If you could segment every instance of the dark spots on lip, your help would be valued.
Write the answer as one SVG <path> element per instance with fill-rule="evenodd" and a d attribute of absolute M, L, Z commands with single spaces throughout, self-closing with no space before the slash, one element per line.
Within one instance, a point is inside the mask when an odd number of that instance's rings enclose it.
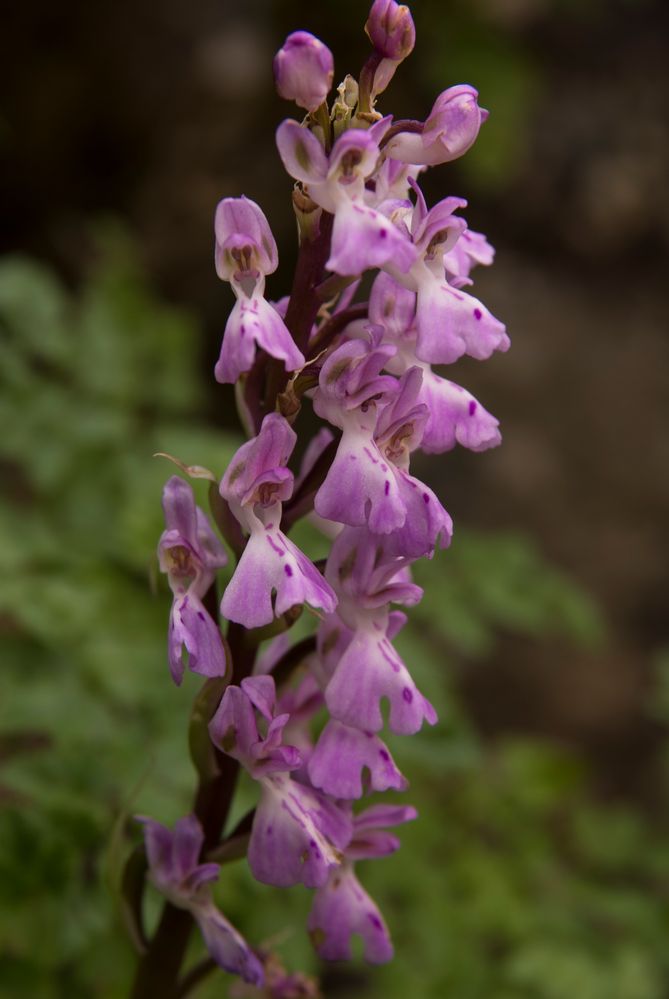
<path fill-rule="evenodd" d="M 475 308 L 473 312 L 474 316 L 477 321 L 480 321 L 482 318 L 482 312 L 479 308 Z"/>
<path fill-rule="evenodd" d="M 429 504 L 430 500 L 430 498 L 428 494 L 427 493 L 423 493 L 423 500 L 426 505 Z"/>
<path fill-rule="evenodd" d="M 477 406 L 476 402 L 472 399 L 469 403 L 468 411 L 470 416 L 473 416 L 476 410 Z"/>
<path fill-rule="evenodd" d="M 285 564 L 284 567 L 284 571 L 286 575 L 286 576 L 291 577 L 293 576 L 293 572 L 292 568 L 289 564 Z"/>
<path fill-rule="evenodd" d="M 379 751 L 379 755 L 385 762 L 389 762 L 390 760 L 390 756 L 388 752 L 384 749 L 380 749 Z"/>
<path fill-rule="evenodd" d="M 389 494 L 390 488 L 390 484 L 388 480 L 386 480 L 385 483 L 384 489 L 384 493 L 387 497 Z"/>
<path fill-rule="evenodd" d="M 282 558 L 285 554 L 285 550 L 275 543 L 273 539 L 269 535 L 266 539 L 272 549 Z"/>
<path fill-rule="evenodd" d="M 411 704 L 413 700 L 413 694 L 410 689 L 405 687 L 402 692 L 403 699 L 409 704 Z"/>
<path fill-rule="evenodd" d="M 200 620 L 204 622 L 206 619 L 205 614 L 201 611 L 197 611 L 197 616 Z"/>
<path fill-rule="evenodd" d="M 382 924 L 380 918 L 376 914 L 372 913 L 368 913 L 368 918 L 372 924 L 377 930 L 383 930 Z"/>
<path fill-rule="evenodd" d="M 379 237 L 384 240 L 387 236 L 387 230 L 382 228 L 379 232 Z"/>
<path fill-rule="evenodd" d="M 266 835 L 270 837 L 273 833 L 273 829 L 272 825 L 268 825 L 266 829 Z"/>

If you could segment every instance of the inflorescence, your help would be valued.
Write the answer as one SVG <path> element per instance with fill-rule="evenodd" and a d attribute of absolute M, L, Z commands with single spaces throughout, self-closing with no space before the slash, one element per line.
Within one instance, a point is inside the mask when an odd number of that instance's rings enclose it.
<path fill-rule="evenodd" d="M 415 44 L 414 24 L 409 9 L 390 0 L 374 0 L 365 29 L 374 49 L 357 80 L 347 75 L 329 104 L 334 72 L 333 55 L 322 42 L 302 30 L 289 36 L 273 62 L 278 93 L 307 112 L 302 122 L 287 118 L 276 130 L 278 153 L 293 184 L 300 248 L 291 294 L 277 303 L 265 299 L 265 278 L 278 268 L 277 246 L 262 208 L 246 197 L 223 199 L 215 215 L 215 266 L 220 279 L 229 283 L 237 300 L 227 322 L 215 374 L 217 381 L 234 385 L 240 416 L 249 436 L 211 491 L 213 517 L 230 551 L 217 536 L 186 480 L 172 476 L 162 494 L 166 525 L 157 552 L 173 594 L 168 646 L 172 679 L 179 685 L 185 666 L 207 678 L 190 731 L 200 781 L 195 808 L 171 830 L 142 816 L 149 878 L 171 905 L 199 926 L 213 962 L 275 996 L 316 994 L 306 978 L 277 971 L 276 958 L 250 946 L 218 909 L 210 892 L 228 843 L 242 841 L 253 877 L 275 887 L 303 884 L 315 892 L 307 926 L 318 954 L 325 959 L 349 959 L 353 934 L 361 936 L 367 961 L 386 962 L 394 953 L 386 922 L 356 876 L 356 860 L 390 855 L 400 844 L 390 828 L 417 817 L 411 805 L 366 802 L 372 792 L 405 791 L 407 783 L 382 739 L 385 703 L 389 731 L 408 736 L 437 721 L 435 710 L 418 688 L 392 642 L 423 592 L 411 579 L 411 564 L 450 544 L 452 520 L 435 493 L 410 472 L 413 451 L 440 454 L 459 444 L 477 452 L 500 444 L 498 422 L 467 390 L 434 372 L 432 365 L 452 364 L 465 354 L 481 360 L 510 346 L 505 328 L 469 290 L 473 267 L 492 264 L 494 251 L 483 235 L 467 229 L 462 198 L 448 197 L 428 208 L 418 181 L 427 167 L 451 161 L 469 150 L 487 116 L 470 85 L 455 85 L 440 94 L 425 122 L 395 120 L 376 111 L 377 100 Z M 257 805 L 241 830 L 222 836 L 238 767 L 257 783 Z M 291 527 L 308 515 L 332 542 L 327 560 L 316 564 L 289 538 Z M 315 635 L 290 646 L 289 629 L 305 605 L 316 613 Z M 229 623 L 226 638 L 220 633 L 215 596 L 217 571 L 232 557 L 236 567 L 221 597 L 220 616 Z M 162 922 L 144 957 L 144 976 L 159 947 Z M 366 299 L 361 300 L 361 276 L 375 271 Z M 300 433 L 300 469 L 288 467 Z M 199 717 L 205 743 L 191 732 Z"/>

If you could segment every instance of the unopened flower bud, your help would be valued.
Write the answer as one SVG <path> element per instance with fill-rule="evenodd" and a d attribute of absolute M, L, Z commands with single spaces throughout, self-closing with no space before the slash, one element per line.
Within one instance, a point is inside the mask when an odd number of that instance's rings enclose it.
<path fill-rule="evenodd" d="M 273 63 L 276 88 L 282 98 L 293 101 L 299 106 L 311 112 L 317 109 L 326 98 L 332 86 L 334 73 L 334 60 L 331 52 L 324 43 L 308 32 L 298 31 L 288 35 L 283 46 L 276 55 Z"/>
<path fill-rule="evenodd" d="M 398 62 L 406 58 L 414 48 L 415 42 L 415 27 L 409 8 L 392 0 L 374 0 L 365 28 L 367 34 L 374 47 L 383 57 Z"/>
<path fill-rule="evenodd" d="M 462 155 L 472 146 L 478 135 L 481 124 L 488 118 L 488 112 L 478 106 L 478 92 L 469 84 L 460 84 L 449 88 L 439 95 L 424 125 L 422 133 L 401 132 L 388 143 L 386 151 L 388 155 L 405 163 L 425 165 L 435 165 L 451 161 Z"/>

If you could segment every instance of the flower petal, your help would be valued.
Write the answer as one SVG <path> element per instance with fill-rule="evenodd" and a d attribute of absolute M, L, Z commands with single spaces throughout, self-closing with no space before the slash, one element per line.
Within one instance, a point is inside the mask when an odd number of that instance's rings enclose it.
<path fill-rule="evenodd" d="M 393 958 L 393 949 L 388 929 L 377 906 L 358 881 L 351 866 L 347 865 L 344 870 L 333 872 L 326 884 L 316 892 L 307 925 L 316 950 L 320 957 L 329 960 L 349 960 L 351 956 L 351 937 L 358 933 L 363 939 L 365 959 L 371 963 L 385 963 Z"/>
<path fill-rule="evenodd" d="M 323 182 L 326 178 L 328 169 L 328 161 L 325 153 L 319 141 L 308 129 L 301 126 L 292 119 L 286 119 L 277 127 L 276 138 L 277 148 L 285 169 L 295 179 L 307 184 Z"/>
<path fill-rule="evenodd" d="M 336 798 L 347 799 L 358 799 L 363 795 L 362 772 L 365 767 L 369 772 L 371 789 L 380 792 L 390 789 L 403 790 L 408 786 L 406 780 L 397 768 L 385 744 L 375 735 L 331 719 L 324 728 L 308 763 L 308 774 L 313 785 Z"/>

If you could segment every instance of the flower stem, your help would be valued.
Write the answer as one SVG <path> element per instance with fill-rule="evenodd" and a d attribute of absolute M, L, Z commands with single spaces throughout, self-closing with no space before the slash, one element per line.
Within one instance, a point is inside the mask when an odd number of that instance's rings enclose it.
<path fill-rule="evenodd" d="M 318 287 L 322 282 L 325 265 L 330 253 L 330 244 L 333 221 L 333 216 L 323 210 L 320 219 L 318 231 L 314 239 L 304 238 L 301 243 L 289 302 L 285 318 L 285 323 L 299 349 L 304 352 L 307 346 L 312 329 L 322 302 L 318 292 Z M 288 377 L 283 364 L 280 360 L 271 359 L 267 366 L 267 376 L 265 394 L 265 412 L 270 412 L 274 409 L 278 395 L 284 390 Z"/>
<path fill-rule="evenodd" d="M 319 309 L 322 303 L 317 290 L 322 280 L 326 262 L 330 254 L 330 243 L 334 218 L 331 214 L 322 211 L 318 232 L 314 240 L 304 239 L 300 247 L 289 303 L 285 319 L 286 324 L 300 350 L 305 351 Z"/>
<path fill-rule="evenodd" d="M 187 910 L 178 908 L 166 901 L 155 932 L 145 952 L 140 958 L 130 999 L 176 999 L 180 995 L 179 978 L 193 926 L 193 918 Z M 204 833 L 203 856 L 218 844 L 231 806 L 239 770 L 239 762 L 215 749 L 218 772 L 209 780 L 200 780 L 196 793 L 193 811 L 201 823 Z M 228 628 L 227 639 L 231 652 L 233 667 L 232 682 L 237 684 L 252 671 L 257 646 L 246 639 L 247 633 L 241 626 L 231 623 Z"/>

